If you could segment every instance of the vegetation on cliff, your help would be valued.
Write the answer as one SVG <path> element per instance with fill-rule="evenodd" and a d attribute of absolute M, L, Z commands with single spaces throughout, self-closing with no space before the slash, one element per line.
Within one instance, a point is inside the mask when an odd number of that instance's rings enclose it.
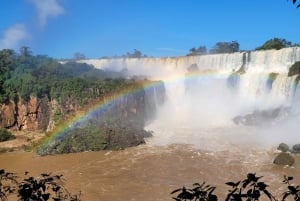
<path fill-rule="evenodd" d="M 40 98 L 46 96 L 52 99 L 57 99 L 64 102 L 67 97 L 70 97 L 82 100 L 82 104 L 88 98 L 94 98 L 94 97 L 109 91 L 113 90 L 122 83 L 122 80 L 106 80 L 106 78 L 115 78 L 120 77 L 120 73 L 114 73 L 101 70 L 86 64 L 80 63 L 70 62 L 62 64 L 57 61 L 56 60 L 43 55 L 32 55 L 29 50 L 22 50 L 19 55 L 12 50 L 5 49 L 0 51 L 0 99 L 0 103 L 5 103 L 11 100 L 21 98 L 28 101 L 31 95 Z"/>
<path fill-rule="evenodd" d="M 299 75 L 300 73 L 300 61 L 298 61 L 294 63 L 289 69 L 288 76 Z"/>
<path fill-rule="evenodd" d="M 0 127 L 21 130 L 26 129 L 35 130 L 39 129 L 46 131 L 49 127 L 53 128 L 80 112 L 84 113 L 96 104 L 114 101 L 115 106 L 102 113 L 95 117 L 96 122 L 88 121 L 71 130 L 67 130 L 69 137 L 56 142 L 55 146 L 47 147 L 43 153 L 66 153 L 90 150 L 117 149 L 140 144 L 144 142 L 143 138 L 150 135 L 143 130 L 144 123 L 152 114 L 155 110 L 153 100 L 153 93 L 146 98 L 147 94 L 159 87 L 155 87 L 147 89 L 147 93 L 142 89 L 146 86 L 151 85 L 148 80 L 138 80 L 122 78 L 121 73 L 115 72 L 104 71 L 83 63 L 77 63 L 73 61 L 65 63 L 61 63 L 54 59 L 41 55 L 33 55 L 28 47 L 22 47 L 20 53 L 5 49 L 0 51 L 0 69 L 1 73 L 0 80 L 0 104 L 2 108 L 0 115 Z M 160 102 L 162 104 L 164 91 L 159 91 L 157 97 L 161 95 Z M 128 95 L 120 99 L 120 94 L 128 94 Z M 151 109 L 146 111 L 146 104 Z M 93 126 L 92 122 L 99 126 Z M 163 86 L 159 83 L 157 86 Z M 131 94 L 134 90 L 136 93 Z"/>
<path fill-rule="evenodd" d="M 0 142 L 11 140 L 16 138 L 13 134 L 6 129 L 4 128 L 0 128 Z"/>
<path fill-rule="evenodd" d="M 275 38 L 268 40 L 261 46 L 256 48 L 256 50 L 265 50 L 274 49 L 278 50 L 284 48 L 290 47 L 299 46 L 299 44 L 292 44 L 292 42 L 285 40 L 287 39 L 277 38 L 275 36 Z"/>

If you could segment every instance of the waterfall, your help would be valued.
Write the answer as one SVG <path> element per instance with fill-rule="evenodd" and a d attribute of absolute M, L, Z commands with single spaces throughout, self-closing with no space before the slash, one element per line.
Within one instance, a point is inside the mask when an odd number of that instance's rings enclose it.
<path fill-rule="evenodd" d="M 260 110 L 273 109 L 277 107 L 288 107 L 293 103 L 292 98 L 299 87 L 295 85 L 296 76 L 288 77 L 288 71 L 290 66 L 295 62 L 300 60 L 300 47 L 293 47 L 276 50 L 240 52 L 228 54 L 221 54 L 179 57 L 155 58 L 128 58 L 106 59 L 83 60 L 78 62 L 84 62 L 93 65 L 97 68 L 126 72 L 126 76 L 143 76 L 153 80 L 160 80 L 164 82 L 169 105 L 165 106 L 171 111 L 166 110 L 166 116 L 173 115 L 168 119 L 176 119 L 182 122 L 195 122 L 195 125 L 206 124 L 210 122 L 220 123 L 231 120 L 234 116 L 256 110 Z M 198 71 L 191 76 L 187 76 L 190 65 L 197 65 Z"/>

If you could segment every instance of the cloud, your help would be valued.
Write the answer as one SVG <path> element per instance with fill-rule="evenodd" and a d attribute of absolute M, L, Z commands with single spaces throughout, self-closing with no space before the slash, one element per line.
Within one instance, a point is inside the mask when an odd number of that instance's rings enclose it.
<path fill-rule="evenodd" d="M 18 48 L 21 41 L 29 37 L 29 35 L 26 30 L 25 26 L 22 24 L 15 24 L 4 31 L 3 37 L 0 40 L 0 49 L 14 49 Z"/>
<path fill-rule="evenodd" d="M 48 18 L 52 17 L 56 17 L 65 13 L 64 8 L 60 5 L 58 4 L 58 0 L 30 0 L 35 6 L 37 10 L 38 17 L 39 23 L 42 27 L 46 25 Z"/>

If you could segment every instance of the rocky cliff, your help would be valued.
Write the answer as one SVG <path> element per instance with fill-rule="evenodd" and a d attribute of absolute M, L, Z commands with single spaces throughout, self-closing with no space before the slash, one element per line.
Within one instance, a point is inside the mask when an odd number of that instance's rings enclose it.
<path fill-rule="evenodd" d="M 59 103 L 56 99 L 49 99 L 48 97 L 38 98 L 34 96 L 30 96 L 29 100 L 27 101 L 21 99 L 11 100 L 8 103 L 0 105 L 0 127 L 10 129 L 14 131 L 18 131 L 22 130 L 29 131 L 51 131 L 60 120 L 65 119 L 79 111 L 87 109 L 89 104 L 91 105 L 100 100 L 108 97 L 103 96 L 94 99 L 90 99 L 86 105 L 81 105 L 79 100 L 72 98 L 66 99 L 63 103 Z M 145 90 L 141 90 L 135 93 L 129 94 L 114 101 L 111 94 L 107 95 L 111 98 L 115 105 L 115 106 L 106 111 L 106 117 L 120 116 L 119 117 L 137 120 L 142 124 L 154 117 L 157 105 L 162 104 L 165 98 L 165 90 L 162 82 L 154 87 L 150 87 Z M 116 99 L 119 95 L 115 95 Z"/>
<path fill-rule="evenodd" d="M 108 100 L 107 106 L 94 109 L 92 113 L 82 116 L 85 121 L 75 122 L 69 126 L 73 128 L 65 131 L 64 138 L 54 141 L 51 146 L 45 146 L 40 153 L 45 154 L 67 153 L 90 150 L 111 149 L 116 149 L 139 145 L 144 142 L 144 138 L 152 135 L 143 129 L 146 123 L 155 117 L 157 107 L 163 103 L 165 99 L 165 90 L 163 82 L 144 82 L 142 83 L 136 83 L 136 86 L 123 95 L 122 92 L 104 95 L 93 99 L 89 99 L 85 105 L 80 104 L 81 101 L 70 97 L 61 102 L 47 97 L 39 98 L 32 96 L 26 101 L 20 99 L 8 102 L 8 103 L 1 105 L 0 118 L 0 127 L 8 128 L 13 131 L 50 132 L 55 129 L 57 125 L 80 112 L 84 114 L 84 111 L 88 111 L 100 102 Z"/>

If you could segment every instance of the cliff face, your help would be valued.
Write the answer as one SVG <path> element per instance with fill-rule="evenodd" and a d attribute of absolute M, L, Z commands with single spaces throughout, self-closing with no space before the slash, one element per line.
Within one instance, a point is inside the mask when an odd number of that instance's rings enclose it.
<path fill-rule="evenodd" d="M 67 118 L 80 110 L 84 110 L 84 106 L 79 104 L 80 100 L 78 100 L 71 98 L 66 99 L 63 103 L 60 103 L 56 100 L 51 100 L 46 97 L 40 99 L 31 95 L 28 101 L 20 100 L 22 99 L 11 101 L 6 104 L 0 105 L 0 127 L 8 128 L 12 130 L 35 131 L 50 131 L 54 129 L 56 124 L 60 122 L 60 120 Z M 155 87 L 151 87 L 116 99 L 112 98 L 111 104 L 114 106 L 108 108 L 103 114 L 103 110 L 96 115 L 95 118 L 103 122 L 108 119 L 118 119 L 124 121 L 133 122 L 143 127 L 145 123 L 153 118 L 158 104 L 162 104 L 165 98 L 165 90 L 162 82 L 159 82 Z M 88 103 L 91 105 L 98 100 L 95 99 L 90 99 Z M 105 99 L 108 98 L 104 96 L 99 98 Z"/>
<path fill-rule="evenodd" d="M 0 127 L 9 128 L 13 130 L 27 130 L 31 131 L 40 130 L 44 130 L 47 128 L 50 118 L 50 114 L 49 99 L 47 98 L 38 99 L 32 95 L 28 101 L 20 100 L 11 101 L 7 104 L 1 105 L 0 118 Z"/>

